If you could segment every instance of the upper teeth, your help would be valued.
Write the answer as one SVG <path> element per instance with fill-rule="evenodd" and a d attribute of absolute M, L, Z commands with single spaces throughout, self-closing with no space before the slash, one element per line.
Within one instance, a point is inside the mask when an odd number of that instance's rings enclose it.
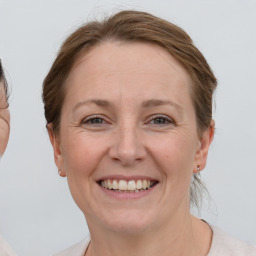
<path fill-rule="evenodd" d="M 108 189 L 120 190 L 124 191 L 125 190 L 133 191 L 137 190 L 146 189 L 150 188 L 154 183 L 153 181 L 145 180 L 147 179 L 139 180 L 127 180 L 129 181 L 124 180 L 120 180 L 112 179 L 114 180 L 108 179 L 106 180 L 102 180 L 101 182 L 101 186 Z"/>

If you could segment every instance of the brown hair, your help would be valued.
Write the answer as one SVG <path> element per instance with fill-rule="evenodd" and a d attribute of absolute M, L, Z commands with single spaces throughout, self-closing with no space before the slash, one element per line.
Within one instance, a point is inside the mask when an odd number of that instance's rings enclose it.
<path fill-rule="evenodd" d="M 2 83 L 3 85 L 3 87 L 4 95 L 0 95 L 0 97 L 4 97 L 5 97 L 4 100 L 4 102 L 7 102 L 7 106 L 6 104 L 5 108 L 8 108 L 9 104 L 8 103 L 8 95 L 9 97 L 8 90 L 8 86 L 4 73 L 1 61 L 1 58 L 0 61 L 0 84 L 1 82 L 0 86 L 2 87 Z M 1 101 L 3 100 L 0 98 L 0 102 Z M 3 88 L 0 88 L 1 91 L 2 89 Z"/>
<path fill-rule="evenodd" d="M 51 123 L 53 132 L 58 133 L 61 111 L 65 96 L 65 88 L 64 83 L 72 68 L 76 60 L 82 55 L 86 53 L 93 47 L 105 41 L 138 42 L 148 42 L 162 46 L 185 67 L 191 78 L 192 82 L 190 91 L 194 106 L 197 120 L 198 134 L 200 135 L 205 129 L 209 128 L 212 117 L 212 97 L 217 84 L 216 78 L 203 55 L 194 45 L 190 37 L 179 27 L 169 22 L 154 16 L 148 13 L 128 10 L 129 11 L 122 11 L 101 21 L 95 21 L 87 23 L 79 28 L 66 39 L 61 47 L 57 57 L 43 83 L 43 98 L 45 113 L 47 124 Z M 191 193 L 191 201 L 197 204 L 196 199 L 196 193 Z M 200 180 L 195 175 L 195 184 Z"/>

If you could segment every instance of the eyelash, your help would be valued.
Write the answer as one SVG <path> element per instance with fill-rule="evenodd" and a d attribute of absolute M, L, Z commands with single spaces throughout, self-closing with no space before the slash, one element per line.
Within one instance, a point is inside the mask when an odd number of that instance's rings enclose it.
<path fill-rule="evenodd" d="M 158 119 L 160 119 L 166 123 L 162 123 L 156 124 L 158 123 L 154 123 L 151 125 L 164 126 L 174 124 L 175 126 L 175 121 L 171 118 L 167 116 L 163 115 L 157 115 L 159 114 L 155 115 L 154 115 L 150 117 L 150 119 L 149 123 Z"/>
<path fill-rule="evenodd" d="M 90 116 L 86 118 L 81 121 L 81 124 L 96 125 L 101 125 L 107 122 L 101 117 L 103 116 L 97 115 L 92 115 L 94 116 Z M 97 119 L 102 121 L 99 123 L 92 123 L 91 121 L 95 120 L 93 121 L 98 120 Z"/>

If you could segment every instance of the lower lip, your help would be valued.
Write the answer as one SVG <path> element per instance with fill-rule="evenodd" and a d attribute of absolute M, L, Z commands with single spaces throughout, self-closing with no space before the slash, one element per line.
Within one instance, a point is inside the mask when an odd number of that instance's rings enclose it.
<path fill-rule="evenodd" d="M 102 191 L 109 196 L 119 199 L 126 199 L 124 200 L 131 199 L 138 199 L 144 197 L 148 195 L 154 191 L 158 184 L 155 184 L 155 185 L 146 190 L 138 192 L 115 192 L 114 190 L 110 190 L 102 187 L 99 185 L 98 185 L 101 190 Z"/>

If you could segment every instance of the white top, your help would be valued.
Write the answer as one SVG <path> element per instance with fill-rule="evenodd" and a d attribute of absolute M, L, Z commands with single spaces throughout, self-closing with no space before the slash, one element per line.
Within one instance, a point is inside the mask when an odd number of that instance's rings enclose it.
<path fill-rule="evenodd" d="M 16 256 L 16 255 L 7 242 L 0 236 L 0 255 L 3 256 Z"/>
<path fill-rule="evenodd" d="M 256 247 L 253 246 L 239 240 L 227 234 L 220 229 L 214 226 L 210 228 L 212 228 L 213 232 L 212 242 L 210 250 L 207 256 L 256 256 Z M 90 237 L 88 236 L 87 238 L 65 250 L 61 252 L 54 255 L 55 256 L 84 256 L 86 250 L 88 246 L 90 241 Z"/>
<path fill-rule="evenodd" d="M 209 252 L 207 256 L 256 256 L 256 247 L 255 247 L 244 242 L 227 234 L 220 229 L 216 227 L 211 227 L 213 231 L 213 235 L 211 247 Z"/>

